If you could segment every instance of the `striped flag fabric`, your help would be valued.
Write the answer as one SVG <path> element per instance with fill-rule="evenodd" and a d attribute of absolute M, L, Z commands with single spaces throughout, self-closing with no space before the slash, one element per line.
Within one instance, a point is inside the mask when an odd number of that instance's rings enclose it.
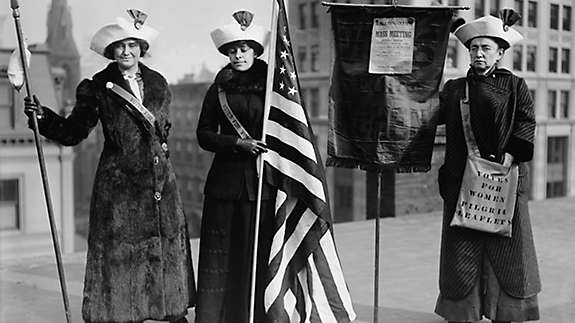
<path fill-rule="evenodd" d="M 268 182 L 279 190 L 276 202 L 275 230 L 269 260 L 269 267 L 264 296 L 264 307 L 270 322 L 285 323 L 307 322 L 314 323 L 341 323 L 353 321 L 356 317 L 337 254 L 331 229 L 331 218 L 324 170 L 319 153 L 314 143 L 314 137 L 307 114 L 302 104 L 300 88 L 289 33 L 284 0 L 276 0 L 274 11 L 277 30 L 273 30 L 269 54 L 268 79 L 273 80 L 268 87 L 264 127 L 264 136 L 269 151 L 263 155 L 264 170 Z"/>

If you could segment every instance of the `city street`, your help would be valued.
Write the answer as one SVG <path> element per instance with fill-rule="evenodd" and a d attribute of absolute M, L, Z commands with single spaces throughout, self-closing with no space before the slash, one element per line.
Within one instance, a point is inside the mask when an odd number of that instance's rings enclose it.
<path fill-rule="evenodd" d="M 442 319 L 433 313 L 438 287 L 438 260 L 440 233 L 440 213 L 429 213 L 381 219 L 379 322 L 394 323 L 442 323 Z M 575 197 L 534 201 L 530 205 L 536 246 L 542 278 L 543 290 L 539 297 L 542 323 L 575 323 Z M 27 322 L 58 323 L 65 322 L 65 318 L 55 265 L 52 257 L 39 257 L 30 259 L 21 259 L 0 264 L 0 322 Z M 335 237 L 342 264 L 358 317 L 356 321 L 364 323 L 373 322 L 374 250 L 374 220 L 335 224 Z M 63 256 L 74 322 L 81 322 L 81 304 L 85 254 L 79 252 Z M 198 240 L 193 240 L 194 264 L 197 265 Z"/>

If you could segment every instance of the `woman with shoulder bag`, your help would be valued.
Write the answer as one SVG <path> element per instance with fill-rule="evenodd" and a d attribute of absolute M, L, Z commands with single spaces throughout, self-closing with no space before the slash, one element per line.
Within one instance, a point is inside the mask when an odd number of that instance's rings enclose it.
<path fill-rule="evenodd" d="M 466 77 L 447 81 L 440 95 L 439 123 L 446 124 L 446 144 L 445 161 L 439 172 L 439 189 L 444 202 L 439 281 L 440 293 L 434 311 L 449 322 L 470 322 L 479 321 L 484 317 L 499 323 L 539 320 L 537 295 L 541 287 L 528 209 L 528 171 L 527 162 L 533 158 L 535 121 L 533 101 L 524 80 L 498 65 L 506 50 L 523 37 L 511 27 L 518 16 L 512 11 L 503 11 L 503 20 L 492 16 L 483 17 L 460 26 L 454 31 L 455 35 L 469 50 L 471 65 Z M 518 182 L 512 193 L 516 204 L 511 207 L 511 237 L 507 237 L 454 225 L 453 218 L 461 215 L 460 187 L 468 187 L 466 172 L 471 147 L 476 150 L 479 158 L 502 165 L 501 169 L 518 169 Z M 493 210 L 493 219 L 487 220 L 490 216 L 476 217 L 475 210 L 482 209 L 480 205 L 473 205 L 463 217 L 493 223 L 498 214 Z M 466 140 L 470 133 L 475 140 Z M 490 174 L 492 179 L 502 174 Z"/>

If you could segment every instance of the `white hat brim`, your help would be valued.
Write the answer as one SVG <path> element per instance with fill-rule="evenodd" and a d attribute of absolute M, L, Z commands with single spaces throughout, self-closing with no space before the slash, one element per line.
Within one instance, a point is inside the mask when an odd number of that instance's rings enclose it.
<path fill-rule="evenodd" d="M 264 49 L 267 43 L 269 36 L 269 32 L 259 25 L 251 25 L 244 30 L 241 28 L 240 24 L 230 24 L 217 28 L 210 33 L 210 35 L 217 49 L 224 54 L 222 51 L 222 46 L 237 41 L 253 41 L 259 44 Z"/>
<path fill-rule="evenodd" d="M 131 23 L 125 19 L 118 17 L 117 19 L 117 23 L 104 26 L 95 33 L 90 42 L 90 49 L 104 57 L 106 47 L 115 42 L 131 38 L 139 39 L 145 41 L 150 45 L 158 36 L 158 31 L 151 27 L 146 25 L 142 25 L 137 29 L 134 24 Z"/>
<path fill-rule="evenodd" d="M 500 39 L 506 43 L 507 47 L 510 47 L 524 38 L 516 29 L 508 27 L 504 29 L 502 20 L 493 16 L 485 16 L 465 24 L 456 29 L 454 33 L 457 38 L 467 47 L 468 47 L 471 40 L 478 37 L 488 37 Z"/>

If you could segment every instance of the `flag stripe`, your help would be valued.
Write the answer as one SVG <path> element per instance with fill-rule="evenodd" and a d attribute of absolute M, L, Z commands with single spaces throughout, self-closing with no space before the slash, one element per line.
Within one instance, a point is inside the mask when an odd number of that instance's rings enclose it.
<path fill-rule="evenodd" d="M 291 259 L 296 252 L 298 247 L 313 224 L 315 217 L 311 212 L 307 212 L 302 215 L 300 222 L 298 222 L 298 231 L 290 236 L 285 243 L 282 252 L 277 255 L 276 258 L 280 257 L 282 259 Z M 288 261 L 280 261 L 275 272 L 273 274 L 273 278 L 269 283 L 265 291 L 265 299 L 276 299 L 280 294 L 282 287 L 282 282 L 284 278 L 284 275 L 287 269 Z M 271 304 L 266 304 L 266 310 L 268 309 Z M 270 269 L 275 266 L 270 265 Z M 273 259 L 270 263 L 274 263 Z"/>
<path fill-rule="evenodd" d="M 299 121 L 303 124 L 308 125 L 307 117 L 304 110 L 303 110 L 301 105 L 284 97 L 276 92 L 272 92 L 271 99 L 271 105 L 276 108 L 280 110 L 286 114 Z"/>
<path fill-rule="evenodd" d="M 331 232 L 325 234 L 320 241 L 322 254 L 317 256 L 325 258 L 320 262 L 316 262 L 316 264 L 321 264 L 326 263 L 330 269 L 322 272 L 327 272 L 331 275 L 330 279 L 326 280 L 324 284 L 329 284 L 333 283 L 333 285 L 337 291 L 336 295 L 341 296 L 337 299 L 342 302 L 342 305 L 345 309 L 345 313 L 353 313 L 353 307 L 350 295 L 349 295 L 341 267 L 339 261 L 337 261 L 338 257 Z"/>
<path fill-rule="evenodd" d="M 290 160 L 306 171 L 311 176 L 315 177 L 321 182 L 322 173 L 320 168 L 317 167 L 317 163 L 313 160 L 310 159 L 299 150 L 297 146 L 290 145 L 278 138 L 270 136 L 266 140 L 268 148 L 278 153 L 282 157 Z"/>
<path fill-rule="evenodd" d="M 284 127 L 295 133 L 299 136 L 311 142 L 312 142 L 313 136 L 310 129 L 307 124 L 303 123 L 299 120 L 288 114 L 284 111 L 273 106 L 270 106 L 269 120 L 273 120 L 275 122 L 280 124 Z"/>
<path fill-rule="evenodd" d="M 312 254 L 309 258 L 309 263 L 314 289 L 314 296 L 313 300 L 319 316 L 322 322 L 326 323 L 331 322 L 338 322 L 332 310 L 329 302 L 317 268 Z"/>
<path fill-rule="evenodd" d="M 309 138 L 309 132 L 298 131 L 296 127 L 285 124 L 285 119 L 276 119 L 269 119 L 267 136 L 271 136 L 276 138 L 280 138 L 288 145 L 298 148 L 301 154 L 307 157 L 315 163 L 317 163 L 314 147 L 312 142 Z M 272 109 L 271 113 L 273 114 L 277 109 Z M 283 124 L 279 122 L 284 122 Z"/>
<path fill-rule="evenodd" d="M 325 201 L 326 199 L 324 193 L 322 182 L 317 178 L 310 175 L 307 171 L 291 160 L 283 157 L 273 150 L 269 150 L 264 156 L 264 160 L 268 162 L 270 166 L 274 167 L 284 174 L 288 174 L 291 178 L 296 180 L 306 187 L 310 193 L 314 195 L 321 200 Z"/>

